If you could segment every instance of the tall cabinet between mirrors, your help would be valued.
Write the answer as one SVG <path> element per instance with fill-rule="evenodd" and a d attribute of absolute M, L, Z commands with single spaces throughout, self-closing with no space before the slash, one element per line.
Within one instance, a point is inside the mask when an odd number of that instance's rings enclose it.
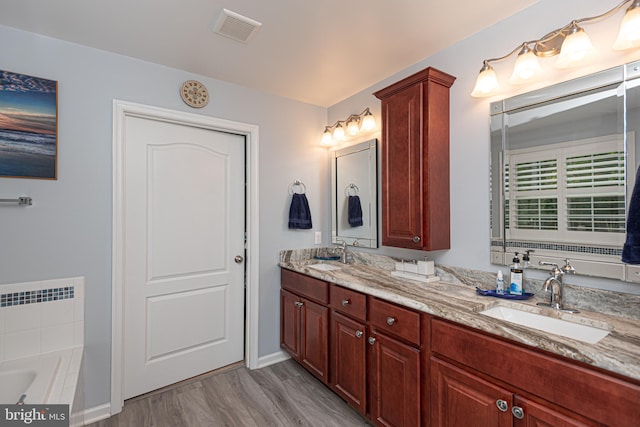
<path fill-rule="evenodd" d="M 453 76 L 430 67 L 373 94 L 382 102 L 382 245 L 429 251 L 450 248 L 449 156 L 449 90 L 455 80 Z"/>

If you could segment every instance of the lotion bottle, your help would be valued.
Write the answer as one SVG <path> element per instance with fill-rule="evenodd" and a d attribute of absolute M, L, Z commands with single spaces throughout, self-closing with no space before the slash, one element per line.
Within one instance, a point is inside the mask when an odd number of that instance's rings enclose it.
<path fill-rule="evenodd" d="M 520 264 L 520 260 L 518 257 L 517 251 L 513 260 L 513 264 L 510 269 L 510 280 L 509 293 L 516 295 L 523 295 L 523 270 Z"/>
<path fill-rule="evenodd" d="M 502 270 L 498 270 L 496 281 L 496 290 L 495 288 L 496 293 L 501 295 L 505 294 L 505 290 L 504 281 Z"/>

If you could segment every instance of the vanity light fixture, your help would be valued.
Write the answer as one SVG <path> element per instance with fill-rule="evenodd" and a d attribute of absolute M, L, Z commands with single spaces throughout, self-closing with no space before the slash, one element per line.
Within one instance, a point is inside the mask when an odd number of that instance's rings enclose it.
<path fill-rule="evenodd" d="M 574 20 L 562 28 L 553 31 L 536 40 L 526 41 L 504 56 L 485 60 L 478 76 L 474 89 L 471 94 L 472 97 L 486 97 L 496 94 L 500 88 L 495 71 L 489 63 L 503 61 L 518 52 L 513 72 L 509 80 L 510 84 L 521 84 L 532 80 L 540 72 L 540 66 L 538 58 L 545 58 L 558 55 L 556 66 L 560 68 L 569 68 L 581 64 L 588 56 L 592 47 L 590 39 L 581 24 L 589 23 L 609 17 L 626 5 L 630 4 L 626 11 L 621 23 L 617 39 L 612 48 L 622 50 L 640 47 L 640 0 L 624 0 L 612 9 L 600 15 Z"/>
<path fill-rule="evenodd" d="M 346 126 L 346 132 L 352 137 L 357 135 L 361 132 L 369 132 L 375 129 L 376 125 L 375 119 L 368 106 L 362 113 L 350 115 L 346 120 L 339 120 L 330 126 L 326 126 L 322 138 L 322 143 L 325 145 L 332 145 L 336 142 L 341 141 L 345 139 L 345 131 L 343 124 Z"/>

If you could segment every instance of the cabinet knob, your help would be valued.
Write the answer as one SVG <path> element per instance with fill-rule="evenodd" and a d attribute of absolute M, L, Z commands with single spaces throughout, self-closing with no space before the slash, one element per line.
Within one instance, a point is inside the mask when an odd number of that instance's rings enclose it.
<path fill-rule="evenodd" d="M 361 338 L 363 335 L 363 331 L 358 330 L 355 332 L 355 336 L 358 338 Z"/>
<path fill-rule="evenodd" d="M 524 409 L 518 406 L 514 406 L 512 409 L 512 413 L 515 418 L 519 419 L 523 419 L 524 417 Z"/>
<path fill-rule="evenodd" d="M 412 240 L 413 240 L 414 243 L 419 243 L 421 240 L 422 239 L 418 236 L 414 236 Z"/>
<path fill-rule="evenodd" d="M 297 306 L 298 308 L 303 307 L 304 303 L 299 301 L 296 301 L 295 304 L 296 308 Z"/>
<path fill-rule="evenodd" d="M 387 317 L 386 322 L 389 326 L 395 325 L 394 324 L 396 321 L 397 320 L 393 317 Z"/>
<path fill-rule="evenodd" d="M 350 300 L 346 299 L 343 299 L 341 302 L 342 306 L 346 306 L 350 304 Z"/>
<path fill-rule="evenodd" d="M 368 342 L 370 345 L 374 345 L 375 344 L 376 338 L 372 337 L 369 337 L 368 340 Z"/>
<path fill-rule="evenodd" d="M 505 412 L 508 410 L 508 404 L 505 400 L 499 399 L 496 401 L 496 405 L 500 411 Z"/>

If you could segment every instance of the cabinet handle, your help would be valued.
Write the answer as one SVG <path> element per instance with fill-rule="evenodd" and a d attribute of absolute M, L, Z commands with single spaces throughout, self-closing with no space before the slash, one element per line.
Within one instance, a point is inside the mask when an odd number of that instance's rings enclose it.
<path fill-rule="evenodd" d="M 394 324 L 396 321 L 397 320 L 393 317 L 387 317 L 386 322 L 389 326 L 395 325 Z"/>
<path fill-rule="evenodd" d="M 350 304 L 350 300 L 346 299 L 343 299 L 341 302 L 342 306 L 346 306 Z"/>
<path fill-rule="evenodd" d="M 295 306 L 299 308 L 303 307 L 304 303 L 302 302 L 296 301 L 295 304 Z"/>
<path fill-rule="evenodd" d="M 514 406 L 512 409 L 512 415 L 518 419 L 523 419 L 524 417 L 524 409 L 518 406 Z"/>
<path fill-rule="evenodd" d="M 375 344 L 376 338 L 372 337 L 369 337 L 368 340 L 368 342 L 370 345 L 374 345 Z"/>
<path fill-rule="evenodd" d="M 419 243 L 421 240 L 422 239 L 418 236 L 414 236 L 412 240 L 413 240 L 414 243 Z"/>
<path fill-rule="evenodd" d="M 496 401 L 496 405 L 500 411 L 505 412 L 508 410 L 508 404 L 505 400 L 499 399 Z"/>
<path fill-rule="evenodd" d="M 355 335 L 357 338 L 361 338 L 363 336 L 363 332 L 359 330 L 357 330 L 355 334 Z"/>

